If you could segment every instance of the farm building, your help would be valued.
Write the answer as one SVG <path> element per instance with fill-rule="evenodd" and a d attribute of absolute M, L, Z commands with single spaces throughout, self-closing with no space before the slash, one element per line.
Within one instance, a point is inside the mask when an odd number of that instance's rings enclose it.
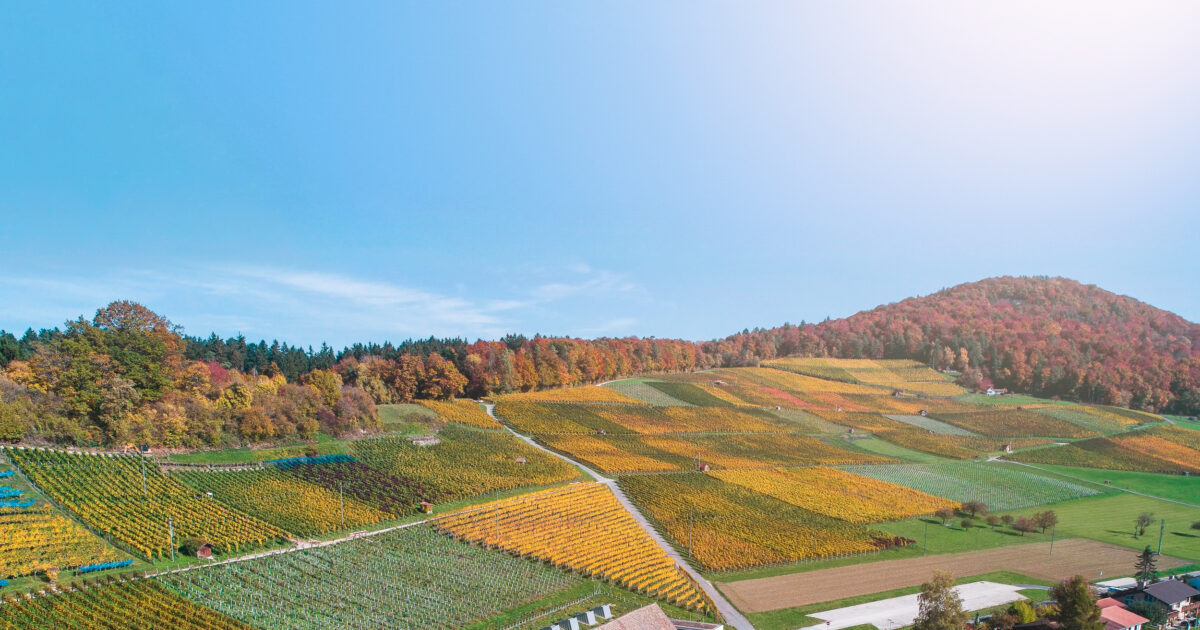
<path fill-rule="evenodd" d="M 1005 388 L 999 388 L 989 387 L 986 391 L 986 396 L 999 396 L 1006 395 L 1009 391 Z"/>

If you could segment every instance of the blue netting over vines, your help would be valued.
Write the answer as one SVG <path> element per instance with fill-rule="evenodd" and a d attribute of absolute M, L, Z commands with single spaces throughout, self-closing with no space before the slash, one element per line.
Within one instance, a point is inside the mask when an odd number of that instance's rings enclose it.
<path fill-rule="evenodd" d="M 272 464 L 279 468 L 283 469 L 290 468 L 294 466 L 305 465 L 327 464 L 356 461 L 352 456 L 341 454 L 330 454 L 311 457 L 305 456 L 271 460 L 267 462 Z"/>

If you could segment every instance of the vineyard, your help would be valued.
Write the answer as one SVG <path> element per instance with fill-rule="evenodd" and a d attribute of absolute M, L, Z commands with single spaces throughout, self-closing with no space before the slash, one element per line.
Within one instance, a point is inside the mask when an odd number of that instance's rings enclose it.
<path fill-rule="evenodd" d="M 0 579 L 32 574 L 49 569 L 73 568 L 92 563 L 115 560 L 120 556 L 109 546 L 78 523 L 53 510 L 48 505 L 24 509 L 0 508 Z"/>
<path fill-rule="evenodd" d="M 687 383 L 668 381 L 651 381 L 647 385 L 681 402 L 685 405 L 691 405 L 705 407 L 725 407 L 737 405 L 726 396 L 717 395 L 705 388 Z"/>
<path fill-rule="evenodd" d="M 521 496 L 487 505 L 444 518 L 434 523 L 437 528 L 460 539 L 506 550 L 619 584 L 625 587 L 697 612 L 712 612 L 711 604 L 699 588 L 641 528 L 607 487 L 596 482 Z"/>
<path fill-rule="evenodd" d="M 494 413 L 519 431 L 532 435 L 614 433 L 629 433 L 633 430 L 603 417 L 592 411 L 600 405 L 568 404 L 543 404 L 527 402 L 502 401 L 496 405 Z"/>
<path fill-rule="evenodd" d="M 865 553 L 903 542 L 859 524 L 851 523 L 820 514 L 702 473 L 623 476 L 619 484 L 639 507 L 678 548 L 708 570 L 725 571 L 811 559 Z"/>
<path fill-rule="evenodd" d="M 943 508 L 958 508 L 958 503 L 899 485 L 825 467 L 815 467 L 800 469 L 778 469 L 751 471 L 717 471 L 710 473 L 714 477 L 781 500 L 797 507 L 852 523 L 868 523 L 899 519 L 920 514 L 929 514 Z"/>
<path fill-rule="evenodd" d="M 788 358 L 763 362 L 768 366 L 819 378 L 852 383 L 858 383 L 908 391 L 925 395 L 949 397 L 964 393 L 963 389 L 952 382 L 950 378 L 920 363 L 908 360 L 829 359 L 819 358 Z"/>
<path fill-rule="evenodd" d="M 890 419 L 917 427 L 937 434 L 966 436 L 975 435 L 963 428 L 946 423 L 927 416 L 896 414 L 889 414 L 885 416 Z"/>
<path fill-rule="evenodd" d="M 1064 446 L 1036 449 L 1015 454 L 1012 458 L 1018 461 L 1033 463 L 1071 465 L 1116 470 L 1170 473 L 1200 474 L 1200 432 L 1169 426 L 1161 426 L 1112 437 L 1103 437 L 1080 441 Z"/>
<path fill-rule="evenodd" d="M 218 501 L 287 531 L 302 536 L 310 536 L 373 523 L 389 518 L 388 514 L 355 499 L 354 495 L 339 497 L 337 491 L 305 482 L 283 471 L 271 467 L 258 470 L 217 472 L 184 472 L 171 474 L 201 493 L 211 493 Z"/>
<path fill-rule="evenodd" d="M 1031 410 L 1015 409 L 996 409 L 992 410 L 963 413 L 934 413 L 938 419 L 981 435 L 1001 437 L 1026 437 L 1035 436 L 1042 437 L 1085 438 L 1098 435 L 1096 431 L 1049 415 L 1037 413 Z"/>
<path fill-rule="evenodd" d="M 776 466 L 837 465 L 857 463 L 878 463 L 890 460 L 861 452 L 840 449 L 808 436 L 789 433 L 750 433 L 742 434 L 631 436 L 627 435 L 606 435 L 602 436 L 566 435 L 542 436 L 542 440 L 547 446 L 609 473 L 693 470 L 704 464 L 719 468 L 762 468 Z"/>
<path fill-rule="evenodd" d="M 875 436 L 894 444 L 915 450 L 931 454 L 954 459 L 967 459 L 979 456 L 981 451 L 949 436 L 932 434 L 926 431 L 914 428 L 901 428 L 872 432 Z"/>
<path fill-rule="evenodd" d="M 1064 501 L 1070 499 L 1100 495 L 1100 491 L 1070 482 L 1040 475 L 1011 464 L 964 462 L 941 462 L 926 464 L 905 464 L 874 466 L 850 466 L 843 469 L 855 474 L 904 486 L 958 502 L 981 501 L 994 511 L 1009 510 Z"/>
<path fill-rule="evenodd" d="M 297 482 L 322 488 L 326 491 L 326 497 L 336 500 L 340 493 L 373 509 L 359 513 L 364 517 L 382 511 L 399 517 L 416 513 L 422 500 L 434 503 L 444 500 L 444 496 L 438 488 L 416 480 L 376 470 L 349 458 L 336 461 L 312 463 L 293 463 L 281 469 L 281 473 L 293 477 Z M 331 513 L 326 513 L 325 519 L 341 519 L 336 509 Z"/>
<path fill-rule="evenodd" d="M 651 385 L 648 381 L 640 379 L 626 379 L 605 384 L 603 387 L 609 388 L 631 398 L 656 406 L 679 406 L 688 404 L 682 400 L 672 397 L 659 388 Z"/>
<path fill-rule="evenodd" d="M 157 579 L 187 598 L 259 627 L 298 630 L 334 628 L 360 629 L 389 628 L 449 629 L 461 627 L 522 603 L 542 598 L 578 583 L 571 575 L 541 564 L 457 542 L 424 526 L 415 526 L 332 546 L 269 556 L 247 561 L 168 574 Z"/>
<path fill-rule="evenodd" d="M 449 424 L 439 432 L 440 443 L 432 446 L 416 446 L 404 437 L 383 437 L 355 441 L 352 450 L 358 459 L 375 470 L 410 480 L 428 489 L 433 502 L 448 501 L 521 487 L 565 482 L 576 478 L 579 473 L 573 466 L 526 444 L 508 434 Z"/>
<path fill-rule="evenodd" d="M 421 405 L 436 413 L 438 417 L 444 421 L 453 422 L 484 428 L 500 428 L 499 424 L 482 409 L 479 404 L 469 400 L 455 399 L 447 401 L 425 400 L 418 401 Z"/>
<path fill-rule="evenodd" d="M 141 580 L 89 586 L 85 589 L 30 598 L 11 599 L 0 606 L 0 629 L 87 629 L 98 628 L 131 630 L 255 630 L 251 626 L 201 605 L 190 602 L 172 593 L 154 580 Z"/>
<path fill-rule="evenodd" d="M 1103 407 L 1079 405 L 1047 405 L 1033 409 L 1035 412 L 1079 425 L 1085 428 L 1102 433 L 1111 433 L 1124 431 L 1138 424 L 1136 420 L 1119 414 L 1113 413 Z"/>
<path fill-rule="evenodd" d="M 497 401 L 550 402 L 578 402 L 607 403 L 645 404 L 644 402 L 620 393 L 612 388 L 590 385 L 586 386 L 558 389 L 551 389 L 521 393 L 507 394 L 497 397 Z"/>
<path fill-rule="evenodd" d="M 145 463 L 145 477 L 141 473 L 140 457 L 133 456 L 110 456 L 78 455 L 52 450 L 6 449 L 7 456 L 34 483 L 60 505 L 78 515 L 85 523 L 123 543 L 138 554 L 149 559 L 162 558 L 170 554 L 171 548 L 168 519 L 172 521 L 176 542 L 189 538 L 205 539 L 219 549 L 239 551 L 284 539 L 287 532 L 260 520 L 230 510 L 216 501 L 200 496 L 196 491 L 165 475 L 153 463 Z"/>

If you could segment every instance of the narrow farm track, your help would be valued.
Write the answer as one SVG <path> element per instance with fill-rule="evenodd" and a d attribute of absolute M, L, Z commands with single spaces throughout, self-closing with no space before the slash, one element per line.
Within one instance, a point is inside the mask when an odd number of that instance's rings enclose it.
<path fill-rule="evenodd" d="M 489 403 L 484 406 L 487 413 L 515 436 L 531 446 L 578 467 L 596 481 L 605 485 L 612 491 L 622 505 L 657 545 L 695 580 L 714 603 L 728 625 L 739 630 L 753 630 L 753 626 L 723 595 L 715 586 L 695 569 L 667 542 L 641 513 L 620 488 L 614 479 L 606 477 L 586 466 L 566 456 L 542 446 L 532 439 L 517 432 L 502 421 L 494 412 L 494 404 Z"/>

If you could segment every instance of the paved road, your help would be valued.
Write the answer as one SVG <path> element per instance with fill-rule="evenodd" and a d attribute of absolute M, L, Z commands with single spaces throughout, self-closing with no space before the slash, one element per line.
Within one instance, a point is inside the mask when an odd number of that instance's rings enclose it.
<path fill-rule="evenodd" d="M 494 415 L 494 404 L 485 404 L 486 412 L 503 425 L 510 433 L 534 447 L 578 467 L 595 480 L 608 486 L 619 501 L 653 540 L 682 568 L 697 582 L 713 602 L 725 620 L 726 624 L 738 630 L 753 630 L 753 626 L 723 595 L 715 586 L 695 569 L 670 545 L 663 538 L 624 493 L 614 479 L 606 477 L 577 461 L 544 447 L 532 439 L 517 432 Z"/>

